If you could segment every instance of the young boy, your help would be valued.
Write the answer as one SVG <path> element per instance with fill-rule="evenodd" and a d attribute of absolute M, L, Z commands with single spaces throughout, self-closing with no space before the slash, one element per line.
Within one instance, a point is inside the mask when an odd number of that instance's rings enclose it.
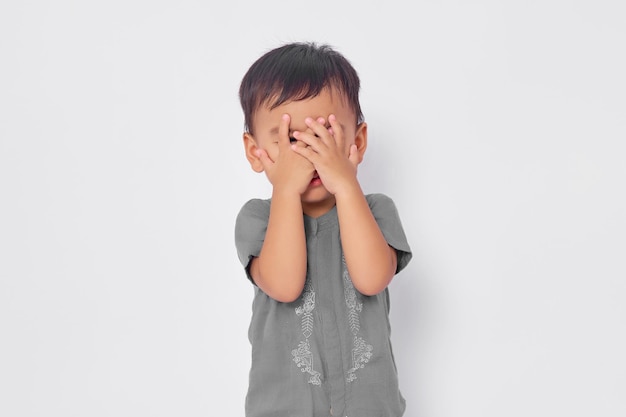
<path fill-rule="evenodd" d="M 390 342 L 388 285 L 394 275 L 404 268 L 412 257 L 396 208 L 391 199 L 381 194 L 364 195 L 357 179 L 357 167 L 362 160 L 367 144 L 367 129 L 358 99 L 360 84 L 356 71 L 343 56 L 328 46 L 311 43 L 291 43 L 267 52 L 249 68 L 240 85 L 240 99 L 245 117 L 244 145 L 246 156 L 253 170 L 265 173 L 272 185 L 272 199 L 252 199 L 243 206 L 236 220 L 235 237 L 238 255 L 255 290 L 249 336 L 253 350 L 246 406 L 247 417 L 308 417 L 331 416 L 368 417 L 397 417 L 404 414 L 405 402 L 399 391 L 397 373 Z"/>

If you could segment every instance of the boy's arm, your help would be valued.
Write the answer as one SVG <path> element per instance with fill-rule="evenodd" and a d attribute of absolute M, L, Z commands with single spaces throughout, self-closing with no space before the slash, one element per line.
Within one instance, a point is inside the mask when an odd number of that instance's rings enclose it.
<path fill-rule="evenodd" d="M 281 302 L 291 302 L 296 300 L 302 292 L 306 276 L 306 244 L 301 203 L 299 194 L 291 195 L 274 189 L 271 202 L 269 219 L 264 242 L 258 258 L 253 258 L 250 265 L 250 273 L 256 285 L 271 298 Z"/>
<path fill-rule="evenodd" d="M 385 289 L 392 279 L 396 271 L 397 263 L 397 254 L 395 249 L 389 246 L 378 225 L 371 211 L 367 201 L 357 181 L 352 186 L 343 189 L 335 195 L 341 234 L 341 241 L 345 259 L 353 284 L 358 291 L 365 295 L 375 295 Z"/>
<path fill-rule="evenodd" d="M 308 144 L 308 148 L 291 147 L 293 150 L 309 159 L 314 165 L 326 189 L 334 195 L 336 201 L 342 246 L 346 262 L 353 284 L 358 291 L 366 295 L 375 295 L 385 289 L 396 273 L 397 257 L 396 250 L 389 246 L 372 213 L 356 177 L 357 166 L 361 157 L 355 143 L 350 146 L 348 156 L 345 155 L 345 140 L 343 130 L 333 114 L 328 117 L 331 128 L 327 129 L 322 118 L 315 120 L 308 118 L 304 121 L 314 133 L 294 132 L 294 136 Z"/>
<path fill-rule="evenodd" d="M 272 161 L 265 150 L 259 148 L 257 155 L 273 187 L 268 224 L 263 245 L 258 257 L 251 261 L 250 274 L 257 286 L 270 297 L 281 302 L 293 302 L 302 294 L 306 278 L 307 256 L 301 195 L 306 189 L 312 177 L 314 169 L 312 164 L 304 158 L 290 151 L 289 125 L 290 117 L 284 114 L 280 123 L 278 143 L 279 151 L 276 161 Z"/>

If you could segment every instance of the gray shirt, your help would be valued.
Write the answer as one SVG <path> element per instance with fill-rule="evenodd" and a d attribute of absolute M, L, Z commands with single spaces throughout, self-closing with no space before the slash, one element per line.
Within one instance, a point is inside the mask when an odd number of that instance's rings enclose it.
<path fill-rule="evenodd" d="M 397 371 L 390 342 L 389 295 L 387 288 L 376 296 L 364 296 L 355 289 L 347 270 L 341 245 L 336 207 L 316 219 L 304 215 L 307 249 L 307 275 L 304 289 L 298 300 L 289 304 L 272 299 L 255 286 L 255 290 L 249 334 L 252 350 L 252 356 L 246 405 L 246 417 L 318 417 L 322 416 L 377 417 L 398 417 L 404 414 L 405 402 L 398 388 Z M 258 256 L 263 245 L 270 209 L 270 200 L 252 199 L 244 205 L 236 219 L 235 238 L 239 258 L 250 278 L 248 267 L 252 258 Z M 386 240 L 397 252 L 397 273 L 405 267 L 412 256 L 395 205 L 389 197 L 381 194 L 371 194 L 366 196 L 370 208 Z"/>

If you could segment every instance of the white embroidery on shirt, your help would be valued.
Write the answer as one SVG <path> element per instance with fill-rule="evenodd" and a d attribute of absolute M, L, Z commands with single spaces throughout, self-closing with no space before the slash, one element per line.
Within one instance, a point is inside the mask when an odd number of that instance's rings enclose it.
<path fill-rule="evenodd" d="M 354 337 L 353 341 L 352 356 L 352 366 L 347 373 L 347 382 L 352 382 L 357 379 L 356 371 L 365 367 L 372 355 L 373 347 L 365 342 L 363 338 L 358 336 L 360 329 L 360 313 L 364 305 L 358 299 L 357 293 L 353 285 L 345 263 L 345 259 L 343 259 L 343 276 L 345 299 L 348 310 L 348 320 L 351 331 Z"/>
<path fill-rule="evenodd" d="M 297 349 L 292 350 L 293 360 L 301 370 L 302 372 L 306 372 L 310 375 L 308 383 L 315 385 L 321 385 L 320 373 L 313 369 L 313 356 L 310 349 L 309 338 L 312 334 L 313 330 L 313 317 L 312 312 L 315 307 L 315 294 L 309 280 L 307 280 L 303 290 L 303 304 L 295 309 L 297 316 L 302 316 L 301 323 L 302 332 L 305 338 L 304 340 L 300 342 Z"/>

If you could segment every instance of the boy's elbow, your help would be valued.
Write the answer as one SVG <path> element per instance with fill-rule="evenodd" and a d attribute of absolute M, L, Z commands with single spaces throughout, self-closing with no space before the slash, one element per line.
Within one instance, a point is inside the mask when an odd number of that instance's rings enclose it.
<path fill-rule="evenodd" d="M 288 293 L 286 294 L 282 294 L 276 297 L 273 297 L 276 301 L 284 303 L 291 303 L 297 301 L 301 293 Z"/>
<path fill-rule="evenodd" d="M 296 288 L 280 288 L 270 292 L 267 292 L 267 295 L 271 298 L 279 302 L 286 303 L 290 303 L 295 302 L 299 298 L 302 293 L 303 287 L 299 288 L 295 287 Z"/>
<path fill-rule="evenodd" d="M 374 276 L 366 277 L 366 279 L 361 282 L 353 282 L 353 284 L 358 291 L 362 294 L 366 296 L 373 296 L 377 295 L 385 289 L 389 284 L 394 275 L 388 276 L 384 275 L 375 277 Z"/>
<path fill-rule="evenodd" d="M 385 290 L 392 280 L 396 271 L 396 264 L 395 250 L 391 256 L 389 264 L 364 271 L 354 279 L 354 276 L 352 280 L 355 287 L 360 293 L 366 296 L 374 296 Z"/>
<path fill-rule="evenodd" d="M 300 279 L 294 279 L 293 281 L 287 282 L 276 280 L 264 280 L 259 286 L 269 297 L 279 302 L 286 303 L 290 303 L 296 301 L 301 295 L 303 291 L 305 282 L 305 276 Z"/>
<path fill-rule="evenodd" d="M 388 285 L 381 285 L 377 286 L 366 286 L 361 288 L 357 288 L 358 291 L 365 296 L 373 296 L 377 295 L 384 290 L 387 286 Z"/>
<path fill-rule="evenodd" d="M 294 274 L 283 271 L 277 271 L 273 270 L 269 271 L 263 270 L 259 261 L 253 265 L 255 267 L 253 276 L 256 285 L 269 297 L 279 302 L 286 303 L 290 303 L 296 301 L 302 293 L 306 279 L 306 272 L 298 273 Z M 286 275 L 291 278 L 285 279 Z"/>

